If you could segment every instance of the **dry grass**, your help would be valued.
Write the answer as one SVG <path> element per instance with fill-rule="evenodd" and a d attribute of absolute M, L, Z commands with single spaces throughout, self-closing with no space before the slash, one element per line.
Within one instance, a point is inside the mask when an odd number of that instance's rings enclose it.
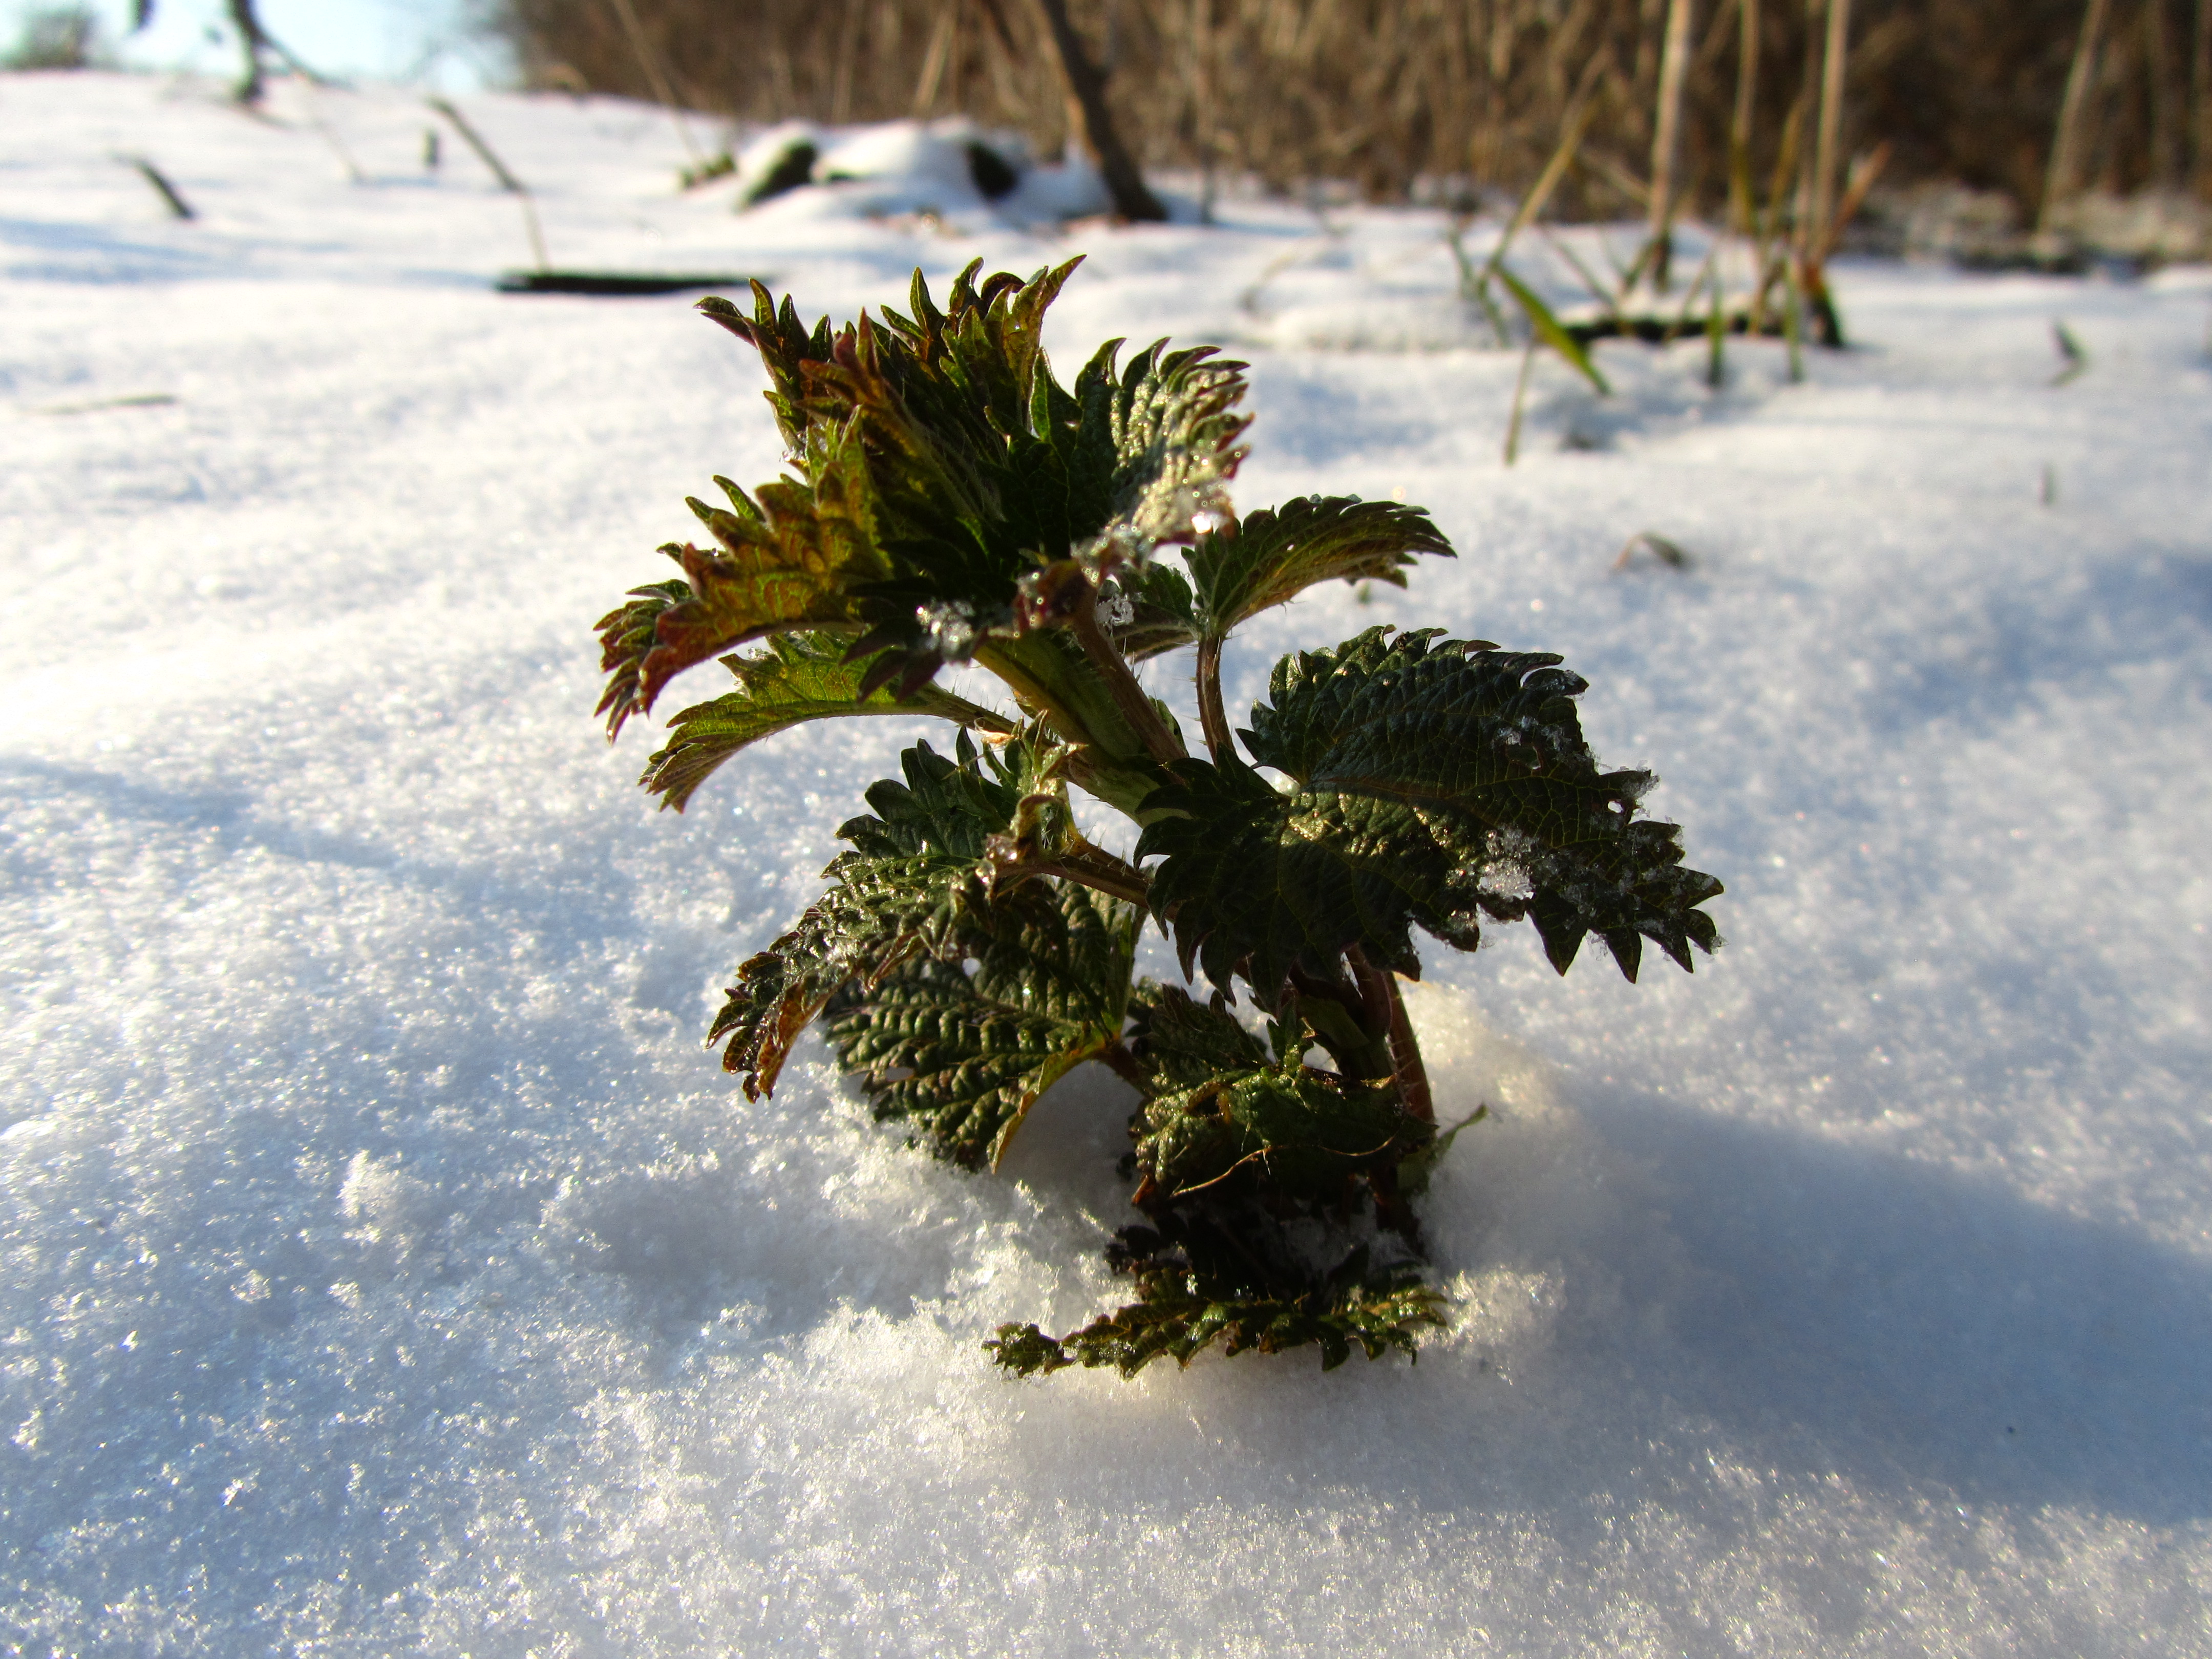
<path fill-rule="evenodd" d="M 1595 114 L 1554 210 L 1566 216 L 1644 212 L 1668 0 L 1073 0 L 1077 21 L 1111 72 L 1110 93 L 1129 141 L 1145 162 L 1255 174 L 1278 186 L 1343 179 L 1376 198 L 1526 189 L 1554 151 L 1577 88 L 1588 86 Z M 800 115 L 836 122 L 959 111 L 1023 130 L 1049 153 L 1067 132 L 1066 97 L 1034 0 L 631 0 L 658 70 L 688 105 L 756 120 Z M 1888 179 L 1942 179 L 2008 192 L 2029 214 L 2041 207 L 2058 118 L 2081 32 L 2086 0 L 1856 0 L 1850 15 L 1843 149 L 1893 143 Z M 2071 187 L 2124 192 L 2152 184 L 2212 193 L 2212 0 L 2106 0 L 2067 164 Z M 1793 107 L 1811 87 L 1802 122 L 1816 120 L 1825 0 L 1694 0 L 1675 175 L 1680 189 L 1710 210 L 1727 194 L 1730 128 L 1738 115 L 1745 3 L 1758 7 L 1757 72 L 1747 106 L 1753 170 L 1771 169 Z M 656 90 L 614 0 L 500 0 L 498 24 L 535 80 L 650 97 Z"/>

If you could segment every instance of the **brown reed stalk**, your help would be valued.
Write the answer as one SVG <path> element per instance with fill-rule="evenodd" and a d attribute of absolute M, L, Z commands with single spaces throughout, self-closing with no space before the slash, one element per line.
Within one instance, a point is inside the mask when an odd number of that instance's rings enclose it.
<path fill-rule="evenodd" d="M 2151 180 L 2160 188 L 2172 189 L 2180 184 L 2185 172 L 2183 131 L 2185 113 L 2177 94 L 2167 27 L 2167 9 L 2164 0 L 2145 0 L 2142 10 L 2142 51 L 2150 98 L 2149 167 Z"/>
<path fill-rule="evenodd" d="M 636 12 L 633 0 L 610 0 L 636 57 L 639 68 L 658 100 L 668 112 L 692 168 L 700 168 L 705 159 L 692 137 L 680 101 L 661 66 Z"/>
<path fill-rule="evenodd" d="M 1844 97 L 1851 0 L 1827 0 L 1826 38 L 1822 52 L 1820 112 L 1810 217 L 1813 235 L 1826 239 L 1835 221 L 1838 175 L 1841 151 L 1840 138 Z"/>
<path fill-rule="evenodd" d="M 2190 44 L 2190 183 L 2205 201 L 2212 201 L 2212 0 L 2197 0 L 2197 34 Z"/>
<path fill-rule="evenodd" d="M 1668 285 L 1672 249 L 1672 225 L 1675 210 L 1683 95 L 1689 61 L 1691 0 L 1669 0 L 1659 73 L 1651 155 L 1651 195 L 1649 213 L 1650 255 L 1649 264 L 1655 291 L 1664 294 Z"/>
<path fill-rule="evenodd" d="M 2038 215 L 2038 228 L 2049 230 L 2055 210 L 2071 197 L 2078 185 L 2081 131 L 2096 73 L 2099 46 L 2109 0 L 2086 0 L 2081 24 L 2051 148 L 2048 171 Z"/>
<path fill-rule="evenodd" d="M 1755 118 L 1759 41 L 1759 0 L 1738 0 L 1739 41 L 1738 74 L 1729 142 L 1730 218 L 1733 228 L 1741 234 L 1749 234 L 1755 209 L 1752 198 L 1752 149 Z"/>

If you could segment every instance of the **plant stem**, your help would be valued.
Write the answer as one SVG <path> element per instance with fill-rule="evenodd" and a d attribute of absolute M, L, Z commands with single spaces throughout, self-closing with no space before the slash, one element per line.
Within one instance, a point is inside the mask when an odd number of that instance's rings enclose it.
<path fill-rule="evenodd" d="M 1435 1122 L 1432 1091 L 1414 1033 L 1393 971 L 1376 966 L 1356 944 L 1345 953 L 1364 1001 L 1371 1006 L 1380 1003 L 1387 1027 L 1393 1079 L 1406 1111 L 1421 1121 Z"/>
<path fill-rule="evenodd" d="M 1202 728 L 1213 762 L 1218 765 L 1235 754 L 1218 679 L 1222 640 L 1211 633 L 1201 636 L 1197 648 L 1196 685 Z"/>
<path fill-rule="evenodd" d="M 1069 617 L 1069 624 L 1085 653 L 1103 680 L 1118 708 L 1155 759 L 1165 764 L 1187 758 L 1187 751 L 1164 721 L 1123 657 L 1101 629 L 1096 616 L 1096 589 L 1079 597 Z"/>
<path fill-rule="evenodd" d="M 1501 267 L 1506 253 L 1517 234 L 1542 212 L 1571 166 L 1598 111 L 1595 93 L 1598 78 L 1610 61 L 1604 54 L 1593 57 L 1574 89 L 1563 118 L 1560 139 L 1536 182 L 1520 202 L 1476 281 L 1482 294 L 1486 297 L 1490 281 Z M 1467 287 L 1462 253 L 1462 290 Z"/>
<path fill-rule="evenodd" d="M 1076 843 L 1061 857 L 1040 859 L 1011 859 L 995 862 L 999 874 L 1012 877 L 1049 876 L 1069 880 L 1140 907 L 1149 903 L 1150 881 L 1142 872 L 1111 854 L 1077 836 Z"/>
<path fill-rule="evenodd" d="M 1516 460 L 1524 403 L 1532 366 L 1539 342 L 1533 335 L 1524 351 L 1516 381 L 1504 453 L 1504 465 L 1510 468 Z"/>
<path fill-rule="evenodd" d="M 2190 71 L 2190 96 L 2191 110 L 2191 181 L 2201 195 L 2212 182 L 2212 0 L 2197 0 Z"/>
<path fill-rule="evenodd" d="M 426 100 L 428 107 L 445 117 L 493 173 L 501 187 L 516 197 L 523 213 L 537 270 L 543 272 L 550 267 L 547 252 L 529 190 L 509 170 L 483 137 L 450 101 L 440 96 Z"/>
<path fill-rule="evenodd" d="M 1098 1054 L 1098 1059 L 1125 1080 L 1142 1090 L 1147 1083 L 1147 1078 L 1127 1048 L 1117 1038 L 1108 1044 Z"/>

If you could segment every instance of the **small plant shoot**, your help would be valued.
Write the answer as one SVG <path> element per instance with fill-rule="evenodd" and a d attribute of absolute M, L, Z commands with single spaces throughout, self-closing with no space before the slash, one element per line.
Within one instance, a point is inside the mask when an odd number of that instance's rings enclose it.
<path fill-rule="evenodd" d="M 1074 267 L 979 280 L 980 261 L 957 278 L 941 310 L 916 272 L 908 307 L 833 330 L 754 284 L 752 313 L 716 297 L 699 308 L 762 355 L 792 472 L 750 493 L 718 477 L 726 505 L 690 501 L 710 539 L 662 548 L 681 574 L 638 589 L 599 623 L 611 738 L 683 671 L 719 659 L 727 689 L 674 715 L 641 782 L 677 810 L 745 746 L 807 720 L 861 715 L 935 716 L 955 732 L 904 751 L 900 776 L 872 785 L 815 904 L 738 971 L 709 1036 L 751 1099 L 770 1092 L 802 1032 L 816 1025 L 882 1119 L 927 1152 L 971 1170 L 996 1166 L 1042 1094 L 1086 1061 L 1108 1066 L 1137 1092 L 1125 1170 L 1142 1220 L 1107 1247 L 1127 1302 L 1065 1335 L 1008 1322 L 988 1346 L 997 1364 L 1024 1376 L 1078 1364 L 1133 1374 L 1157 1358 L 1318 1346 L 1324 1365 L 1403 1351 L 1443 1322 L 1443 1297 L 1427 1280 L 1415 1201 L 1448 1144 L 1397 983 L 1420 972 L 1415 933 L 1472 951 L 1486 927 L 1528 920 L 1562 974 L 1593 934 L 1632 981 L 1650 943 L 1685 969 L 1718 940 L 1704 906 L 1722 884 L 1684 866 L 1678 828 L 1638 816 L 1650 774 L 1602 769 L 1583 739 L 1574 699 L 1587 688 L 1556 656 L 1382 626 L 1276 664 L 1267 697 L 1232 731 L 1219 686 L 1223 646 L 1240 623 L 1327 580 L 1404 585 L 1407 567 L 1451 550 L 1424 510 L 1349 497 L 1307 497 L 1238 518 L 1227 490 L 1244 453 L 1243 367 L 1200 349 L 1100 348 L 1067 388 L 1040 345 L 1045 312 Z M 1138 664 L 1187 652 L 1201 729 L 1196 746 L 1137 678 Z M 1133 836 L 1118 854 L 1079 829 L 1072 790 L 1127 817 Z M 975 664 L 1005 684 L 1005 705 L 987 708 L 936 684 L 950 664 Z M 1161 985 L 1133 971 L 1148 924 L 1172 940 L 1186 982 Z"/>

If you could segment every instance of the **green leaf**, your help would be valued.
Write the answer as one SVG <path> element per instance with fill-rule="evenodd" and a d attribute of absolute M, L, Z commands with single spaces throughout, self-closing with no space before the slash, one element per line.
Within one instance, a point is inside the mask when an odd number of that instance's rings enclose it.
<path fill-rule="evenodd" d="M 1419 1333 L 1444 1325 L 1443 1295 L 1422 1283 L 1418 1267 L 1405 1262 L 1376 1266 L 1368 1246 L 1358 1246 L 1331 1270 L 1319 1273 L 1255 1243 L 1279 1232 L 1242 1218 L 1202 1215 L 1164 1217 L 1157 1227 L 1126 1229 L 1109 1253 L 1109 1261 L 1134 1281 L 1139 1300 L 1061 1339 L 1047 1338 L 1032 1325 L 1005 1325 L 986 1346 L 1000 1365 L 1016 1376 L 1044 1375 L 1072 1364 L 1115 1368 L 1126 1378 L 1159 1358 L 1171 1357 L 1182 1365 L 1216 1345 L 1230 1356 L 1249 1351 L 1273 1353 L 1309 1346 L 1321 1347 L 1323 1370 L 1334 1369 L 1358 1347 L 1371 1361 L 1394 1350 L 1414 1358 Z"/>
<path fill-rule="evenodd" d="M 1515 653 L 1377 628 L 1339 649 L 1284 659 L 1244 739 L 1257 762 L 1288 775 L 1282 791 L 1240 763 L 1179 763 L 1176 781 L 1153 794 L 1138 858 L 1160 857 L 1151 894 L 1154 913 L 1171 926 L 1187 971 L 1194 957 L 1218 987 L 1240 974 L 1271 1006 L 1293 966 L 1330 976 L 1344 948 L 1356 943 L 1401 973 L 1419 971 L 1408 929 L 1414 923 L 1462 949 L 1474 947 L 1481 918 L 1534 921 L 1554 966 L 1564 972 L 1587 933 L 1601 933 L 1632 980 L 1646 937 L 1688 969 L 1691 945 L 1711 951 L 1718 937 L 1699 906 L 1723 890 L 1713 878 L 1683 867 L 1677 826 L 1636 819 L 1637 801 L 1654 781 L 1644 772 L 1601 772 L 1583 739 L 1572 699 L 1586 687 L 1550 653 Z"/>
<path fill-rule="evenodd" d="M 1233 1182 L 1299 1199 L 1322 1200 L 1341 1196 L 1354 1176 L 1384 1172 L 1432 1138 L 1435 1126 L 1408 1115 L 1386 1078 L 1378 1084 L 1358 1081 L 1298 1064 L 1223 1072 L 1193 1085 L 1154 1095 L 1139 1109 L 1137 1133 L 1137 1165 L 1163 1204 Z"/>
<path fill-rule="evenodd" d="M 1082 413 L 1072 395 L 1052 380 L 1042 347 L 1042 317 L 1076 262 L 1021 280 L 1002 272 L 976 286 L 979 261 L 957 277 L 941 312 L 916 272 L 906 317 L 890 310 L 832 331 L 826 321 L 809 333 L 788 299 L 779 309 L 757 283 L 750 318 L 724 299 L 701 302 L 706 315 L 760 350 L 773 382 L 769 396 L 805 486 L 823 490 L 823 459 L 838 459 L 837 501 L 868 523 L 879 570 L 853 588 L 853 610 L 863 625 L 858 652 L 911 692 L 945 659 L 965 659 L 977 640 L 1014 630 L 1021 578 L 1070 550 L 1068 464 Z"/>
<path fill-rule="evenodd" d="M 983 657 L 990 647 L 1017 653 L 1026 631 L 1065 621 L 1042 588 L 1062 588 L 1087 599 L 1090 583 L 1128 569 L 1133 652 L 1149 656 L 1193 638 L 1188 597 L 1176 576 L 1143 570 L 1156 544 L 1190 542 L 1231 512 L 1224 486 L 1243 457 L 1242 365 L 1214 361 L 1210 347 L 1173 352 L 1156 344 L 1118 368 L 1118 341 L 1093 357 L 1071 393 L 1053 378 L 1042 346 L 1042 320 L 1075 262 L 1022 279 L 1003 273 L 979 281 L 980 261 L 957 277 L 940 311 L 917 271 L 908 309 L 810 330 L 756 283 L 750 315 L 723 298 L 701 302 L 707 316 L 759 349 L 772 381 L 769 395 L 798 474 L 747 496 L 730 484 L 731 510 L 694 503 L 720 549 L 669 546 L 686 580 L 639 592 L 600 623 L 610 733 L 651 705 L 669 677 L 747 640 L 795 630 L 837 632 L 870 667 L 857 688 L 863 696 L 888 683 L 909 698 L 947 661 Z M 1112 722 L 1062 723 L 1060 707 L 1044 706 L 1065 737 L 1103 747 L 1110 765 L 1138 751 L 1118 745 Z"/>
<path fill-rule="evenodd" d="M 1052 378 L 1041 342 L 1043 317 L 1075 262 L 1022 281 L 1003 273 L 977 283 L 980 261 L 957 277 L 941 312 L 917 272 L 905 316 L 891 310 L 838 330 L 805 331 L 790 301 L 777 307 L 757 283 L 750 317 L 725 300 L 702 301 L 702 311 L 761 351 L 774 383 L 769 397 L 808 483 L 819 484 L 811 460 L 826 431 L 850 438 L 865 457 L 843 496 L 866 510 L 885 568 L 854 593 L 868 654 L 893 650 L 878 665 L 918 684 L 941 659 L 969 656 L 979 641 L 1018 635 L 1025 584 L 1062 562 L 1087 552 L 1090 579 L 1143 559 L 1158 542 L 1192 540 L 1209 514 L 1228 514 L 1224 484 L 1242 459 L 1241 365 L 1213 362 L 1208 347 L 1172 353 L 1157 344 L 1117 370 L 1117 341 L 1097 354 L 1070 393 Z"/>
<path fill-rule="evenodd" d="M 1449 545 L 1424 510 L 1389 502 L 1364 502 L 1355 498 L 1303 497 L 1274 512 L 1256 511 L 1233 529 L 1223 529 L 1201 538 L 1188 556 L 1200 631 L 1218 640 L 1254 614 L 1295 598 L 1307 587 L 1332 578 L 1406 585 L 1401 571 L 1422 553 L 1453 557 Z"/>
<path fill-rule="evenodd" d="M 725 1069 L 743 1073 L 749 1098 L 769 1094 L 798 1036 L 848 986 L 871 987 L 918 956 L 957 957 L 989 900 L 981 878 L 988 839 L 1007 830 L 1023 793 L 1020 763 L 994 753 L 980 757 L 963 731 L 952 762 L 921 743 L 901 757 L 906 782 L 879 781 L 865 795 L 874 813 L 845 823 L 838 834 L 854 846 L 828 867 L 833 884 L 784 935 L 742 964 L 708 1035 L 708 1044 L 725 1044 Z"/>
<path fill-rule="evenodd" d="M 1271 1060 L 1267 1047 L 1228 1012 L 1218 994 L 1212 1003 L 1199 1003 L 1181 988 L 1144 980 L 1133 990 L 1129 1046 L 1153 1091 L 1191 1090 L 1221 1073 L 1263 1068 Z"/>
<path fill-rule="evenodd" d="M 1582 343 L 1566 330 L 1546 302 L 1503 264 L 1497 266 L 1497 273 L 1526 315 L 1537 338 L 1557 352 L 1602 395 L 1609 395 L 1610 388 Z"/>
<path fill-rule="evenodd" d="M 870 987 L 854 986 L 832 1003 L 826 1031 L 844 1069 L 860 1073 L 878 1120 L 904 1121 L 933 1154 L 969 1168 L 998 1163 L 1035 1101 L 1070 1069 L 1107 1051 L 1120 1037 L 1139 911 L 1071 883 L 1036 881 L 973 907 L 964 920 L 960 960 L 916 959 Z"/>
<path fill-rule="evenodd" d="M 1232 758 L 1218 768 L 1194 760 L 1177 766 L 1178 781 L 1157 790 L 1146 802 L 1154 818 L 1139 841 L 1137 857 L 1162 859 L 1152 875 L 1152 908 L 1175 936 L 1184 973 L 1198 963 L 1213 984 L 1225 990 L 1242 975 L 1264 1006 L 1273 1007 L 1292 967 L 1331 978 L 1346 945 L 1365 942 L 1388 963 L 1407 972 L 1416 967 L 1407 926 L 1442 878 L 1435 848 L 1415 819 L 1393 805 L 1333 793 L 1282 793 Z"/>
<path fill-rule="evenodd" d="M 905 698 L 884 686 L 865 690 L 869 665 L 848 660 L 848 640 L 837 635 L 795 633 L 775 637 L 763 653 L 721 659 L 738 683 L 738 690 L 685 709 L 671 718 L 667 744 L 650 757 L 641 783 L 661 797 L 663 805 L 681 811 L 697 787 L 723 762 L 753 743 L 805 721 L 842 716 L 925 714 L 1001 732 L 1012 729 L 1002 717 L 927 684 Z"/>

